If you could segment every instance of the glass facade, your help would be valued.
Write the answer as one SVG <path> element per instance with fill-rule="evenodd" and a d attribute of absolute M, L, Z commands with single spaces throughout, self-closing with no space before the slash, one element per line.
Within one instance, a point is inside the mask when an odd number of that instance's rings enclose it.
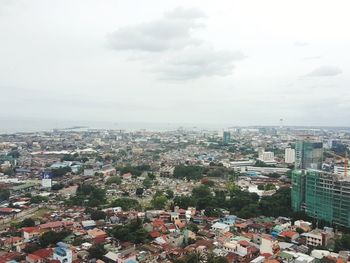
<path fill-rule="evenodd" d="M 295 168 L 298 169 L 321 169 L 323 158 L 323 143 L 321 142 L 305 141 L 299 141 L 296 143 L 295 150 L 296 154 L 295 163 Z"/>

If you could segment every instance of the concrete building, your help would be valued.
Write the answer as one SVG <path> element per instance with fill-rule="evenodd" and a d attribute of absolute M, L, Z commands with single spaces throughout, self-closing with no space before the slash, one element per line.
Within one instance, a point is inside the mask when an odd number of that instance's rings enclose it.
<path fill-rule="evenodd" d="M 334 166 L 334 174 L 338 175 L 339 176 L 345 176 L 345 168 L 343 164 L 343 166 L 339 165 L 335 165 L 337 166 Z M 348 166 L 347 171 L 347 175 L 349 175 L 350 177 L 350 169 Z"/>
<path fill-rule="evenodd" d="M 329 231 L 325 230 L 316 229 L 312 231 L 307 233 L 305 233 L 302 235 L 306 237 L 306 244 L 309 246 L 315 247 L 322 246 L 327 246 L 330 239 L 334 237 L 334 235 L 333 231 Z"/>
<path fill-rule="evenodd" d="M 285 151 L 285 163 L 290 164 L 294 163 L 295 161 L 295 149 L 290 148 L 286 148 Z"/>
<path fill-rule="evenodd" d="M 259 155 L 259 160 L 263 161 L 264 162 L 275 162 L 274 158 L 274 154 L 273 152 L 269 152 L 263 151 L 265 152 L 261 152 Z"/>
<path fill-rule="evenodd" d="M 292 207 L 294 211 L 305 211 L 310 216 L 317 219 L 321 219 L 331 223 L 347 227 L 350 227 L 350 178 L 346 178 L 321 171 L 308 169 L 307 171 L 296 170 L 292 172 Z"/>

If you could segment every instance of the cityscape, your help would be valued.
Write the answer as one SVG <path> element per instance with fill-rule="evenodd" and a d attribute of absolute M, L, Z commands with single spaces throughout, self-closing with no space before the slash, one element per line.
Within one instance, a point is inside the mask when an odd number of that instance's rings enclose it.
<path fill-rule="evenodd" d="M 1 236 L 1 249 L 0 262 L 241 262 L 346 262 L 349 256 L 350 200 L 350 178 L 347 155 L 350 141 L 350 129 L 271 127 L 233 127 L 220 131 L 179 129 L 162 132 L 142 130 L 100 130 L 85 128 L 67 129 L 28 133 L 13 133 L 0 135 L 1 192 L 0 220 Z"/>
<path fill-rule="evenodd" d="M 0 0 L 0 263 L 350 263 L 350 78 L 349 47 L 350 1 L 346 0 L 127 0 Z"/>

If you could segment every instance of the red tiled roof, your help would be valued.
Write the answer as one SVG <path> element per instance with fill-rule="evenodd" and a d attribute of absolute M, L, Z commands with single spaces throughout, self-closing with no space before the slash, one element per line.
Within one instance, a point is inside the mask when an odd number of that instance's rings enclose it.
<path fill-rule="evenodd" d="M 11 213 L 15 211 L 15 209 L 6 207 L 1 207 L 0 209 L 0 213 Z"/>
<path fill-rule="evenodd" d="M 260 255 L 266 258 L 266 259 L 271 257 L 273 255 L 269 253 L 261 253 Z"/>
<path fill-rule="evenodd" d="M 251 244 L 249 242 L 245 240 L 241 240 L 240 242 L 239 240 L 239 244 L 244 247 L 247 247 Z"/>
<path fill-rule="evenodd" d="M 152 231 L 148 234 L 153 238 L 161 237 L 160 236 L 161 234 L 157 231 Z"/>
<path fill-rule="evenodd" d="M 5 263 L 14 259 L 21 256 L 21 253 L 17 252 L 11 252 L 4 254 L 1 256 L 0 257 L 0 263 Z"/>
<path fill-rule="evenodd" d="M 23 227 L 22 230 L 24 232 L 31 233 L 36 231 L 39 232 L 39 228 L 37 227 Z"/>
<path fill-rule="evenodd" d="M 280 263 L 278 260 L 274 259 L 267 259 L 263 262 L 266 263 Z"/>
<path fill-rule="evenodd" d="M 28 254 L 27 257 L 34 261 L 38 261 L 42 259 L 43 258 L 34 254 Z"/>
<path fill-rule="evenodd" d="M 157 219 L 152 222 L 153 227 L 159 227 L 164 225 L 164 221 L 160 219 Z"/>
<path fill-rule="evenodd" d="M 99 237 L 95 237 L 93 240 L 93 244 L 95 244 L 95 245 L 104 243 L 106 240 L 105 236 L 101 236 Z"/>
<path fill-rule="evenodd" d="M 23 239 L 20 237 L 18 237 L 14 236 L 16 237 L 11 237 L 4 240 L 4 243 L 7 244 L 13 244 Z"/>
<path fill-rule="evenodd" d="M 295 235 L 299 233 L 296 232 L 294 231 L 284 231 L 282 232 L 278 235 L 286 237 L 291 238 Z"/>
<path fill-rule="evenodd" d="M 42 248 L 44 249 L 40 249 L 32 253 L 33 254 L 40 257 L 44 259 L 49 257 L 52 256 L 53 252 L 53 250 L 49 248 Z"/>

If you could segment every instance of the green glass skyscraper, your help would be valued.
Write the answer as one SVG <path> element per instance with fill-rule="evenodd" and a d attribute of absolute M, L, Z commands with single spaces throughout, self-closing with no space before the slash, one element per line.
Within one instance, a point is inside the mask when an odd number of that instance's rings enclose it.
<path fill-rule="evenodd" d="M 224 131 L 223 134 L 223 143 L 227 144 L 228 143 L 231 141 L 231 135 L 229 131 Z"/>
<path fill-rule="evenodd" d="M 296 144 L 295 150 L 296 154 L 295 163 L 295 169 L 321 169 L 322 165 L 323 157 L 323 143 L 321 142 L 307 141 L 298 141 Z"/>

